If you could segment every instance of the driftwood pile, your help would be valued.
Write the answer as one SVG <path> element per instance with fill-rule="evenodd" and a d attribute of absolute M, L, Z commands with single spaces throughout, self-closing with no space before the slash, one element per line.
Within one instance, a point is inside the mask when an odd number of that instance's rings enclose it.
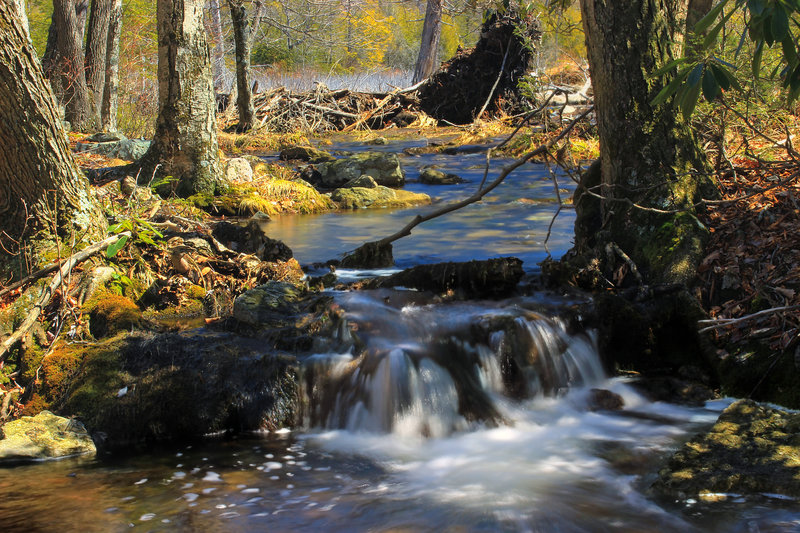
<path fill-rule="evenodd" d="M 329 131 L 348 131 L 361 128 L 382 129 L 393 124 L 399 127 L 407 126 L 415 121 L 419 114 L 419 104 L 414 95 L 416 87 L 393 91 L 389 93 L 372 93 L 358 92 L 345 89 L 332 91 L 319 82 L 314 90 L 303 92 L 293 92 L 281 87 L 262 92 L 254 96 L 254 103 L 256 118 L 255 124 L 258 129 L 265 128 L 269 131 L 283 133 L 302 131 L 324 132 Z M 230 106 L 234 112 L 236 106 Z"/>
<path fill-rule="evenodd" d="M 443 64 L 440 70 L 428 79 L 414 86 L 385 93 L 369 93 L 346 90 L 330 90 L 320 82 L 312 91 L 292 92 L 281 86 L 255 95 L 256 128 L 279 133 L 302 131 L 308 132 L 349 131 L 355 129 L 382 129 L 390 126 L 407 127 L 423 116 L 455 124 L 468 124 L 485 112 L 490 116 L 519 114 L 529 110 L 519 92 L 518 83 L 529 70 L 540 32 L 538 22 L 531 17 L 522 18 L 511 12 L 501 15 L 494 15 L 485 22 L 477 45 L 471 49 L 458 51 L 455 57 Z M 235 98 L 229 97 L 222 107 L 227 107 L 225 122 L 234 125 L 235 105 L 226 105 Z"/>

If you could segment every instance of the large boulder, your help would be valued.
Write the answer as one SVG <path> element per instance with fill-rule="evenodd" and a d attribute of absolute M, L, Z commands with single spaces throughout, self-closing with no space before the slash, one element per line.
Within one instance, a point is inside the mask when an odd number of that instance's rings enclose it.
<path fill-rule="evenodd" d="M 225 180 L 230 183 L 245 183 L 253 181 L 253 169 L 248 161 L 244 158 L 232 158 L 226 162 L 224 172 Z"/>
<path fill-rule="evenodd" d="M 364 152 L 330 162 L 323 163 L 307 168 L 303 173 L 303 178 L 314 185 L 324 189 L 333 189 L 341 187 L 350 181 L 363 175 L 371 176 L 377 184 L 389 187 L 401 187 L 406 182 L 401 168 L 398 156 L 395 154 L 375 152 Z"/>
<path fill-rule="evenodd" d="M 84 426 L 77 420 L 64 418 L 47 411 L 43 411 L 34 417 L 26 416 L 14 421 L 9 422 L 0 428 L 0 464 L 22 462 L 96 453 L 95 445 Z"/>
<path fill-rule="evenodd" d="M 240 322 L 257 327 L 269 324 L 276 325 L 285 325 L 285 322 L 302 312 L 300 305 L 301 300 L 306 291 L 301 287 L 292 283 L 277 281 L 271 281 L 245 292 L 235 299 L 233 307 L 233 317 Z"/>
<path fill-rule="evenodd" d="M 60 388 L 63 392 L 58 401 L 62 413 L 79 416 L 99 445 L 109 450 L 122 450 L 158 441 L 195 439 L 211 433 L 281 428 L 294 424 L 297 399 L 296 386 L 296 361 L 294 356 L 276 349 L 273 343 L 261 338 L 250 338 L 227 332 L 195 330 L 178 333 L 152 334 L 136 333 L 118 337 L 84 348 L 73 346 L 63 349 L 72 351 L 62 356 L 63 362 L 78 361 L 71 377 Z"/>
<path fill-rule="evenodd" d="M 751 494 L 770 493 L 800 498 L 800 413 L 781 410 L 747 400 L 739 400 L 725 409 L 714 426 L 709 431 L 694 438 L 676 452 L 662 471 L 652 489 L 670 498 L 686 498 L 721 493 Z"/>
<path fill-rule="evenodd" d="M 373 187 L 345 187 L 334 190 L 330 199 L 338 204 L 340 208 L 347 209 L 398 207 L 407 207 L 431 203 L 431 198 L 426 194 L 394 189 L 380 185 Z"/>

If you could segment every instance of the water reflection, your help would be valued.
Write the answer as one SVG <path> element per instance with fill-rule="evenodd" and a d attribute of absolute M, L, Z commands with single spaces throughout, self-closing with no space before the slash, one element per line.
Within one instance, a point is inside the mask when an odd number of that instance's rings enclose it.
<path fill-rule="evenodd" d="M 506 181 L 480 202 L 426 223 L 414 229 L 413 234 L 394 243 L 394 254 L 398 266 L 404 267 L 416 264 L 446 261 L 462 261 L 512 255 L 524 260 L 525 269 L 532 269 L 548 255 L 544 245 L 550 223 L 557 210 L 556 197 L 552 180 L 544 165 L 527 163 L 510 175 Z M 282 240 L 293 249 L 296 258 L 303 264 L 327 261 L 353 249 L 368 241 L 377 240 L 393 233 L 410 221 L 415 215 L 428 213 L 444 203 L 463 199 L 476 191 L 483 177 L 484 154 L 468 154 L 452 155 L 433 154 L 420 156 L 400 156 L 408 182 L 406 189 L 427 194 L 434 198 L 434 205 L 405 209 L 373 209 L 315 215 L 284 215 L 273 221 L 268 228 L 270 237 Z M 557 258 L 569 248 L 573 234 L 574 212 L 570 207 L 562 210 L 552 227 L 547 249 Z M 414 183 L 422 167 L 433 165 L 445 172 L 459 174 L 467 183 L 448 186 L 436 186 Z M 562 198 L 569 198 L 574 190 L 574 182 L 562 173 L 557 179 Z M 509 160 L 496 159 L 491 162 L 490 180 Z M 369 148 L 397 152 L 416 142 Z M 344 144 L 335 146 L 346 149 L 365 149 L 363 144 Z"/>

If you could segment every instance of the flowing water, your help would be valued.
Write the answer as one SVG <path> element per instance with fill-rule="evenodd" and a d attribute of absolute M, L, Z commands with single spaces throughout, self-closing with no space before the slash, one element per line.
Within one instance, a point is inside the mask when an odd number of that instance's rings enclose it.
<path fill-rule="evenodd" d="M 204 441 L 187 447 L 158 449 L 143 455 L 94 460 L 73 459 L 0 469 L 0 531 L 9 531 L 431 531 L 508 532 L 683 531 L 755 532 L 800 530 L 797 502 L 773 497 L 746 498 L 719 494 L 720 502 L 658 500 L 647 490 L 669 453 L 696 432 L 711 426 L 728 399 L 693 408 L 646 401 L 627 381 L 605 375 L 592 332 L 571 331 L 565 316 L 580 303 L 542 294 L 496 302 L 440 303 L 419 292 L 383 290 L 334 294 L 349 323 L 332 339 L 318 339 L 316 352 L 302 358 L 301 381 L 305 399 L 300 429 Z M 508 198 L 530 195 L 536 180 L 549 183 L 541 169 L 533 169 L 486 206 L 478 207 L 402 248 L 403 260 L 411 263 L 440 258 L 489 256 L 513 249 L 528 260 L 544 255 L 541 243 L 553 206 L 514 205 Z M 323 260 L 350 242 L 335 225 L 342 224 L 351 232 L 379 233 L 409 211 L 361 216 L 325 215 L 275 223 L 303 261 Z M 490 231 L 470 225 L 486 219 L 507 229 L 488 241 L 470 232 Z M 457 253 L 451 256 L 445 243 L 456 242 Z M 313 250 L 317 242 L 327 243 L 325 251 Z M 315 226 L 304 238 L 302 224 Z M 562 248 L 568 238 L 562 235 L 556 240 Z M 520 238 L 524 231 L 534 245 Z"/>

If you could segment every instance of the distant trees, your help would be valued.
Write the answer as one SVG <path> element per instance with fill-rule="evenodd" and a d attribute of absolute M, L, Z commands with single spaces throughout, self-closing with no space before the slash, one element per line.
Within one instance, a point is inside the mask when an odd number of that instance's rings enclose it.
<path fill-rule="evenodd" d="M 118 58 L 119 28 L 122 16 L 119 0 L 72 0 L 54 0 L 52 18 L 45 52 L 42 60 L 46 75 L 50 80 L 57 97 L 65 109 L 64 118 L 77 130 L 88 130 L 114 124 L 117 120 L 102 116 L 104 95 L 108 85 L 116 86 L 116 81 L 107 75 L 107 59 L 110 54 Z M 87 12 L 89 23 L 86 33 Z M 105 112 L 111 113 L 112 109 L 108 107 Z M 84 51 L 84 36 L 86 47 Z"/>

